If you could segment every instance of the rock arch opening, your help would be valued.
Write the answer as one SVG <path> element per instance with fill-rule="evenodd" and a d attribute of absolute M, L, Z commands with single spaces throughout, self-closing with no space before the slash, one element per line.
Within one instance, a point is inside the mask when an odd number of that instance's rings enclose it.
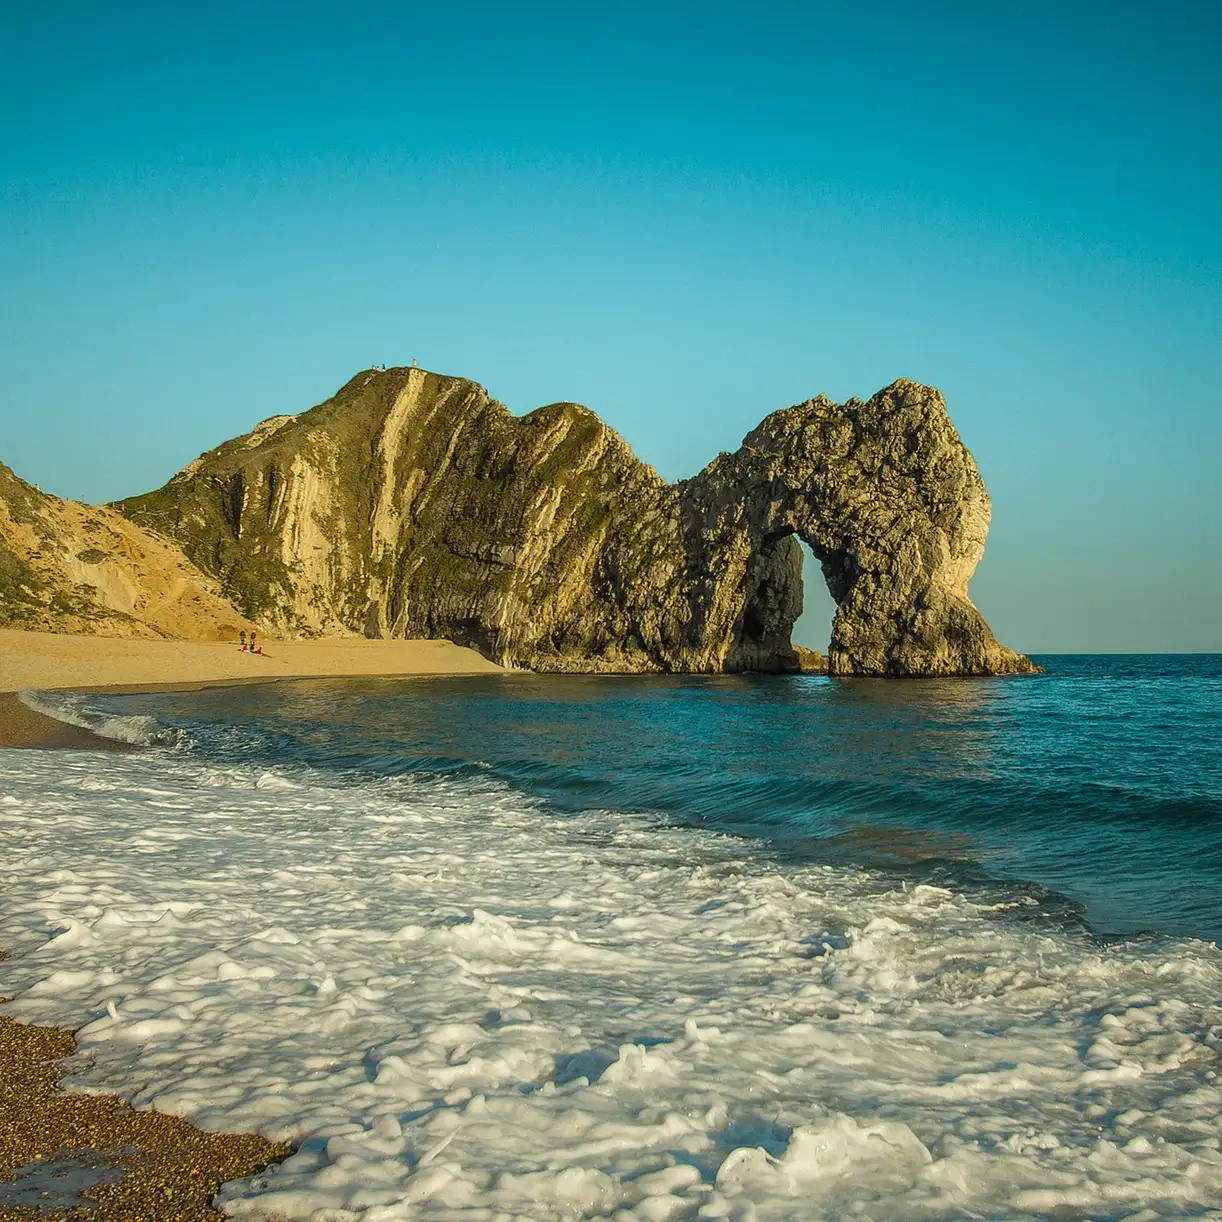
<path fill-rule="evenodd" d="M 837 607 L 824 565 L 803 531 L 799 533 L 791 523 L 782 521 L 756 539 L 744 566 L 743 600 L 724 665 L 725 670 L 791 673 L 817 664 L 817 660 L 799 656 L 798 648 L 828 657 Z"/>
<path fill-rule="evenodd" d="M 817 651 L 826 656 L 829 648 L 837 605 L 829 590 L 819 561 L 808 543 L 799 539 L 802 558 L 803 608 L 790 633 L 793 645 Z"/>

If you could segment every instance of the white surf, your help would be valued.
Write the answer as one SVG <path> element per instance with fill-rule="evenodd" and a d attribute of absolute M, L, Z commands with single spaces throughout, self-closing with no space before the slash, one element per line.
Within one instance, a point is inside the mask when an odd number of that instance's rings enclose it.
<path fill-rule="evenodd" d="M 349 1219 L 755 1219 L 1005 1217 L 1217 1217 L 1222 1206 L 1221 955 L 1213 945 L 1187 941 L 1107 947 L 927 885 L 910 888 L 852 869 L 769 867 L 755 845 L 604 813 L 559 818 L 495 783 L 407 779 L 347 785 L 275 770 L 211 766 L 181 751 L 136 754 L 0 752 L 0 947 L 0 987 L 15 1018 L 82 1028 L 74 1088 L 110 1090 L 213 1130 L 253 1130 L 300 1145 L 283 1165 L 224 1190 L 223 1209 L 240 1218 Z"/>

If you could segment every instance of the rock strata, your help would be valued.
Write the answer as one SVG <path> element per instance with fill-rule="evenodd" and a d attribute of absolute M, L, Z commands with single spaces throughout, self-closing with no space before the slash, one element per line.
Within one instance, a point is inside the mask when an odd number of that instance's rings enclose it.
<path fill-rule="evenodd" d="M 723 454 L 693 479 L 669 485 L 591 411 L 565 402 L 516 417 L 469 380 L 402 368 L 361 373 L 325 403 L 300 415 L 276 417 L 195 461 L 161 489 L 117 504 L 139 526 L 172 537 L 245 615 L 282 634 L 446 637 L 507 665 L 554 671 L 796 671 L 803 667 L 789 634 L 802 607 L 801 538 L 811 545 L 838 606 L 826 664 L 833 674 L 888 675 L 998 674 L 1033 669 L 1028 659 L 1000 645 L 967 596 L 967 582 L 983 551 L 991 507 L 983 483 L 936 390 L 901 380 L 864 402 L 816 399 L 768 416 L 734 454 Z"/>

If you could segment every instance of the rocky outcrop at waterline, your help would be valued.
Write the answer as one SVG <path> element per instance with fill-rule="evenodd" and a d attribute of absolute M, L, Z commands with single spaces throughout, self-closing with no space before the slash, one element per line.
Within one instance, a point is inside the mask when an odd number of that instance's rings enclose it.
<path fill-rule="evenodd" d="M 967 593 L 968 581 L 983 554 L 991 513 L 988 495 L 973 459 L 960 440 L 939 391 L 902 379 L 865 401 L 836 404 L 823 396 L 768 416 L 733 454 L 723 454 L 681 489 L 688 545 L 698 575 L 693 606 L 716 612 L 732 589 L 741 592 L 741 608 L 729 632 L 728 669 L 765 668 L 787 648 L 790 627 L 801 606 L 801 563 L 794 535 L 812 547 L 837 606 L 828 657 L 831 674 L 904 676 L 1012 673 L 1033 670 L 1030 660 L 999 644 Z M 724 614 L 711 633 L 724 633 Z"/>
<path fill-rule="evenodd" d="M 902 675 L 995 674 L 1031 670 L 1030 661 L 999 644 L 967 595 L 967 582 L 983 551 L 991 507 L 982 480 L 935 389 L 899 381 L 868 400 L 836 404 L 822 397 L 770 415 L 733 454 L 723 454 L 693 479 L 669 485 L 588 409 L 562 402 L 517 418 L 473 382 L 400 367 L 362 372 L 325 403 L 300 415 L 276 417 L 196 460 L 161 489 L 116 505 L 134 524 L 173 538 L 245 616 L 281 634 L 443 637 L 474 647 L 500 663 L 549 671 L 659 672 L 794 671 L 802 667 L 789 635 L 802 606 L 800 537 L 813 548 L 837 605 L 827 666 L 835 674 Z"/>

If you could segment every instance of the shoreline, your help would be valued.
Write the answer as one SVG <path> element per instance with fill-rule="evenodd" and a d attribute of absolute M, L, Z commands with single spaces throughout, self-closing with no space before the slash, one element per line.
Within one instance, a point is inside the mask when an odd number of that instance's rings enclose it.
<path fill-rule="evenodd" d="M 1005 1217 L 1061 1184 L 1071 1205 L 1157 1198 L 1206 1207 L 1222 1185 L 1200 1073 L 1210 1033 L 1199 1017 L 1219 996 L 1222 962 L 1198 934 L 1121 933 L 1090 911 L 1092 878 L 1164 849 L 1169 885 L 1206 916 L 1212 894 L 1177 869 L 1175 840 L 1108 837 L 1096 871 L 1093 833 L 1059 786 L 1011 818 L 1045 768 L 1048 734 L 1095 708 L 1133 732 L 1109 743 L 1115 768 L 1092 767 L 1083 801 L 1130 819 L 1129 788 L 1102 807 L 1094 786 L 1131 776 L 1131 752 L 1172 708 L 1183 709 L 1184 777 L 1211 776 L 1211 682 L 1192 698 L 1119 684 L 1114 706 L 1080 683 L 1054 708 L 1020 690 L 932 693 L 913 720 L 896 718 L 912 702 L 893 688 L 834 689 L 717 685 L 641 701 L 634 681 L 597 720 L 573 714 L 601 697 L 597 683 L 531 711 L 514 737 L 467 739 L 473 705 L 502 707 L 473 726 L 505 728 L 507 707 L 532 705 L 533 678 L 520 683 L 367 684 L 390 716 L 351 717 L 352 737 L 459 765 L 431 778 L 331 777 L 332 751 L 306 790 L 279 785 L 279 750 L 257 777 L 224 744 L 204 786 L 195 767 L 161 769 L 158 752 L 132 757 L 8 753 L 14 803 L 5 810 L 9 923 L 0 940 L 16 952 L 0 988 L 17 996 L 14 1017 L 81 1030 L 90 1083 L 195 1119 L 203 1129 L 297 1140 L 301 1154 L 249 1185 L 228 1183 L 220 1207 L 298 1215 L 329 1208 L 358 1214 L 384 1184 L 388 1206 L 429 1211 L 427 1192 L 514 1216 L 558 1181 L 510 1177 L 543 1172 L 598 1189 L 598 1201 L 646 1213 L 641 1164 L 698 1168 L 661 1185 L 690 1212 L 707 1204 L 784 1209 L 811 1148 L 849 1149 L 833 1191 L 883 1202 L 884 1212 L 918 1213 L 934 1185 L 952 1185 L 949 1209 Z M 699 776 L 712 795 L 763 747 L 777 749 L 756 809 L 790 813 L 793 853 L 703 802 L 697 820 L 646 814 L 654 777 Z M 268 722 L 349 721 L 346 681 L 201 698 L 199 702 L 262 706 Z M 588 784 L 562 812 L 534 799 L 531 778 L 467 773 L 478 760 L 554 759 L 561 742 L 563 776 Z M 1026 847 L 1060 842 L 1084 862 L 1085 893 L 1022 868 Z M 810 799 L 869 772 L 866 803 L 804 822 Z M 926 749 L 917 780 L 938 803 L 938 820 L 911 820 L 912 743 Z M 1180 839 L 1185 787 L 1159 778 L 1171 838 Z M 1101 1011 L 1130 1061 L 1122 1075 L 1098 1037 Z M 1014 1090 L 1014 1065 L 1042 1065 L 1040 1090 Z M 1144 1155 L 1103 1164 L 1091 1154 L 1100 1141 Z M 739 1129 L 729 1116 L 757 1118 L 762 1080 L 777 1108 Z M 1155 892 L 1109 900 L 1122 919 Z M 997 743 L 1012 747 L 1022 769 L 995 768 Z M 1035 1147 L 1009 1141 L 1018 1126 L 1052 1138 Z M 1081 666 L 1078 676 L 1128 673 L 1125 667 Z M 816 743 L 800 769 L 784 748 Z M 581 1145 L 597 1122 L 616 1141 Z M 670 1114 L 697 1118 L 684 1129 L 656 1123 Z M 981 1147 L 960 1144 L 965 1125 L 978 1126 Z M 1142 1106 L 1158 1073 L 1159 1110 Z M 894 1102 L 878 1130 L 880 1091 Z M 743 1166 L 774 1178 L 733 1180 Z M 984 805 L 979 780 L 1002 788 Z M 400 692 L 413 715 L 394 718 Z"/>
<path fill-rule="evenodd" d="M 30 708 L 22 702 L 16 692 L 0 692 L 0 748 L 123 750 L 133 749 L 130 745 L 98 735 L 84 728 L 60 721 Z"/>
<path fill-rule="evenodd" d="M 454 677 L 511 673 L 472 650 L 442 640 L 371 640 L 363 638 L 330 638 L 307 641 L 267 641 L 267 654 L 242 653 L 235 643 L 99 637 L 0 629 L 0 747 L 128 750 L 133 748 L 31 709 L 18 698 L 21 691 L 38 690 L 118 694 L 164 691 L 196 691 L 211 687 L 265 683 L 293 679 Z"/>
<path fill-rule="evenodd" d="M 115 1094 L 65 1092 L 60 1086 L 64 1061 L 77 1047 L 70 1028 L 20 1022 L 0 1013 L 0 1218 L 25 1217 L 35 1199 L 40 1210 L 51 1196 L 57 1198 L 56 1214 L 86 1210 L 99 1222 L 121 1222 L 137 1215 L 194 1222 L 223 1216 L 211 1203 L 222 1183 L 247 1176 L 287 1157 L 294 1147 L 245 1132 L 204 1133 L 180 1118 L 131 1107 Z M 381 641 L 269 642 L 270 653 L 245 655 L 232 643 L 153 641 L 0 630 L 0 748 L 130 751 L 139 749 L 32 709 L 19 699 L 21 690 L 124 694 L 182 691 L 293 680 L 366 677 L 416 678 L 508 673 L 475 652 L 444 641 Z M 241 674 L 238 668 L 266 664 L 265 673 Z M 117 679 L 123 669 L 141 677 Z"/>
<path fill-rule="evenodd" d="M 89 1215 L 96 1222 L 125 1222 L 133 1218 L 154 1218 L 184 1222 L 200 1222 L 225 1216 L 212 1203 L 222 1184 L 260 1172 L 288 1157 L 295 1147 L 248 1132 L 204 1132 L 178 1116 L 132 1107 L 117 1094 L 65 1090 L 61 1083 L 72 1071 L 64 1062 L 78 1051 L 74 1031 L 59 1026 L 20 1022 L 0 1013 L 0 1219 Z"/>

